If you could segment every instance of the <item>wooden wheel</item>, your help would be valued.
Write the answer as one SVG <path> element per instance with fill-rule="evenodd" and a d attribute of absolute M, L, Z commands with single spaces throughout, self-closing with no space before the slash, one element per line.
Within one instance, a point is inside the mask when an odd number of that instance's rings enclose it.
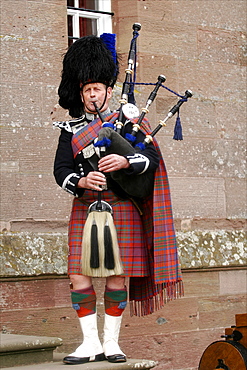
<path fill-rule="evenodd" d="M 247 349 L 242 345 L 237 342 L 231 341 L 217 341 L 208 346 L 204 352 L 201 358 L 198 370 L 214 370 L 218 369 L 229 370 L 247 370 Z"/>

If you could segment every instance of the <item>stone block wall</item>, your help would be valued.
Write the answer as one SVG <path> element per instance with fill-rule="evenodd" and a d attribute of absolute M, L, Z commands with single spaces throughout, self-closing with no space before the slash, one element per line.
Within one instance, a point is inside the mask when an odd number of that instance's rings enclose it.
<path fill-rule="evenodd" d="M 112 2 L 113 28 L 117 36 L 117 49 L 121 58 L 120 75 L 112 103 L 113 110 L 119 107 L 118 101 L 124 76 L 133 23 L 139 22 L 142 26 L 138 40 L 138 57 L 137 82 L 155 83 L 159 74 L 164 74 L 167 79 L 164 85 L 183 96 L 186 89 L 192 89 L 194 96 L 181 107 L 180 115 L 183 127 L 184 141 L 172 141 L 175 117 L 171 118 L 157 136 L 166 164 L 170 182 L 174 215 L 183 268 L 223 266 L 242 266 L 245 262 L 243 247 L 245 239 L 246 201 L 245 157 L 246 135 L 245 123 L 246 115 L 246 51 L 246 29 L 245 18 L 246 2 L 242 0 L 201 1 L 193 0 L 152 0 L 138 1 L 123 0 Z M 66 1 L 38 0 L 2 0 L 1 5 L 2 26 L 0 39 L 2 44 L 1 89 L 1 232 L 13 233 L 13 240 L 20 238 L 20 245 L 24 248 L 22 232 L 28 233 L 47 232 L 47 246 L 55 225 L 64 224 L 58 230 L 65 236 L 72 198 L 57 186 L 53 177 L 53 162 L 60 130 L 52 128 L 52 121 L 70 117 L 57 104 L 57 88 L 59 84 L 63 55 L 67 48 Z M 166 115 L 179 98 L 161 87 L 148 115 L 153 129 Z M 135 93 L 138 107 L 143 107 L 153 86 L 136 85 Z M 203 261 L 194 254 L 198 244 L 212 256 Z M 4 269 L 3 275 L 13 273 Z"/>
<path fill-rule="evenodd" d="M 246 311 L 245 299 L 246 229 L 246 180 L 245 176 L 246 120 L 246 0 L 112 0 L 113 29 L 117 36 L 117 46 L 121 61 L 120 77 L 115 89 L 111 108 L 117 108 L 126 66 L 133 23 L 138 22 L 143 25 L 138 40 L 138 57 L 137 82 L 155 83 L 159 74 L 165 74 L 167 87 L 182 95 L 187 88 L 193 90 L 193 97 L 180 108 L 184 140 L 177 142 L 172 140 L 175 117 L 156 135 L 165 160 L 170 181 L 174 216 L 181 262 L 185 283 L 185 298 L 172 302 L 162 311 L 145 322 L 125 320 L 122 341 L 128 356 L 152 356 L 154 350 L 163 369 L 181 370 L 185 356 L 187 369 L 195 369 L 203 350 L 224 331 L 224 327 L 234 325 L 234 315 Z M 2 0 L 0 4 L 1 14 L 1 148 L 1 268 L 4 296 L 2 303 L 4 310 L 2 330 L 7 332 L 65 336 L 65 351 L 70 349 L 70 333 L 80 335 L 77 323 L 68 319 L 73 316 L 70 306 L 66 279 L 67 239 L 67 228 L 72 198 L 55 184 L 52 172 L 59 131 L 52 127 L 52 121 L 70 118 L 66 112 L 58 106 L 57 89 L 59 84 L 63 57 L 67 47 L 66 0 Z M 162 87 L 148 114 L 153 129 L 179 99 Z M 152 87 L 137 84 L 135 91 L 138 108 L 143 107 Z M 139 343 L 135 325 L 145 325 L 150 335 L 143 334 L 143 347 Z M 22 319 L 22 330 L 18 328 L 16 309 Z M 99 301 L 99 315 L 103 314 Z M 72 345 L 78 344 L 76 338 Z"/>
<path fill-rule="evenodd" d="M 201 356 L 206 349 L 211 343 L 222 339 L 221 335 L 225 335 L 225 329 L 235 325 L 235 314 L 246 313 L 246 271 L 238 270 L 225 271 L 216 270 L 200 272 L 191 270 L 184 273 L 185 296 L 181 299 L 170 301 L 160 310 L 148 316 L 142 318 L 129 315 L 129 306 L 124 313 L 120 335 L 120 346 L 129 358 L 143 358 L 158 361 L 159 365 L 154 369 L 161 370 L 197 370 Z M 65 353 L 72 353 L 82 341 L 82 334 L 75 310 L 71 306 L 68 278 L 43 278 L 36 279 L 7 279 L 1 284 L 2 302 L 2 309 L 1 316 L 2 324 L 1 331 L 5 333 L 46 336 L 56 336 L 62 338 L 64 344 L 56 350 Z M 100 339 L 102 334 L 104 319 L 104 308 L 103 295 L 105 279 L 94 279 L 93 283 L 97 294 L 97 308 Z"/>

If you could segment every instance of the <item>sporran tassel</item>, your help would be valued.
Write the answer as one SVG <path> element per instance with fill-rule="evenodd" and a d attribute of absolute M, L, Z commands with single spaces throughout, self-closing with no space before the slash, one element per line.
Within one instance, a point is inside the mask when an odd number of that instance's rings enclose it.
<path fill-rule="evenodd" d="M 91 229 L 91 248 L 90 267 L 92 268 L 99 268 L 99 255 L 98 236 L 98 229 L 94 219 L 93 222 Z"/>
<path fill-rule="evenodd" d="M 104 227 L 104 237 L 105 251 L 105 255 L 104 262 L 105 268 L 110 269 L 114 269 L 115 265 L 114 258 L 113 246 L 111 232 L 110 228 L 107 222 L 106 223 Z"/>

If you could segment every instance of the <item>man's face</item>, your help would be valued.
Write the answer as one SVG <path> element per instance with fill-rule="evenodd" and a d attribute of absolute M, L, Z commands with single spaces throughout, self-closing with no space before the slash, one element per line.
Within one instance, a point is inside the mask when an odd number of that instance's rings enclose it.
<path fill-rule="evenodd" d="M 112 88 L 110 87 L 106 87 L 104 84 L 100 83 L 91 83 L 84 86 L 83 87 L 81 93 L 81 97 L 83 104 L 84 102 L 84 107 L 85 111 L 89 113 L 93 113 L 95 112 L 95 108 L 93 102 L 95 102 L 96 103 L 98 108 L 101 108 L 101 112 L 108 108 L 109 102 L 109 100 L 112 96 Z M 102 106 L 103 103 L 103 108 Z"/>

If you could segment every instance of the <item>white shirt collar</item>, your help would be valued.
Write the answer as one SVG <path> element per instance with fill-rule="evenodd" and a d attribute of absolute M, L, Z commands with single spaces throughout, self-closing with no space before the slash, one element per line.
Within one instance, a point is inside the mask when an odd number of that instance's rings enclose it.
<path fill-rule="evenodd" d="M 86 112 L 85 114 L 87 119 L 91 121 L 98 117 L 98 115 L 95 115 L 91 113 Z M 102 112 L 102 116 L 104 117 L 109 114 L 111 113 L 111 111 L 109 107 L 104 111 Z"/>

